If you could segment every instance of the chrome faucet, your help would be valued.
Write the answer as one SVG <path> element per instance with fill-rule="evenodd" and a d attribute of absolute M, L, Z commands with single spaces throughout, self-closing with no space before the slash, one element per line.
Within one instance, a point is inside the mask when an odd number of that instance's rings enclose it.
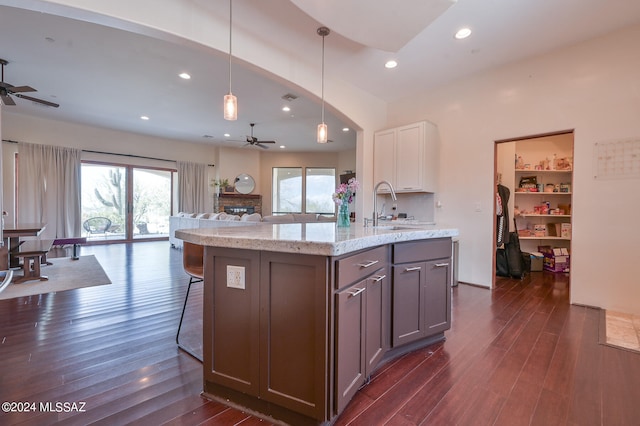
<path fill-rule="evenodd" d="M 389 187 L 390 191 L 393 201 L 398 201 L 393 187 L 388 181 L 383 180 L 378 183 L 374 186 L 373 193 L 373 220 L 372 225 L 377 227 L 378 223 L 377 200 L 377 191 L 381 184 L 385 184 Z"/>

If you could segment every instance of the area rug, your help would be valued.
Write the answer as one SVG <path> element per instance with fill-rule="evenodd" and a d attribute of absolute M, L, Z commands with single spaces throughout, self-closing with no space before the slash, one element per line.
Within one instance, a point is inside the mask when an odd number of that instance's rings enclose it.
<path fill-rule="evenodd" d="M 70 290 L 79 288 L 111 284 L 111 281 L 94 255 L 82 256 L 76 261 L 69 258 L 53 258 L 48 260 L 54 264 L 41 267 L 41 274 L 47 276 L 48 280 L 44 281 L 36 280 L 16 284 L 12 282 L 0 293 L 0 300 Z M 20 271 L 14 271 L 14 280 L 23 273 Z"/>
<path fill-rule="evenodd" d="M 600 330 L 599 343 L 622 349 L 640 353 L 640 316 L 606 310 L 602 310 L 600 322 Z"/>

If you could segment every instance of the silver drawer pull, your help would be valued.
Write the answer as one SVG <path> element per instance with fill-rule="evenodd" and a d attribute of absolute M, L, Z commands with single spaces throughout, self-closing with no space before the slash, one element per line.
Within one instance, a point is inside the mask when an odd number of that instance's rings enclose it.
<path fill-rule="evenodd" d="M 372 276 L 371 278 L 374 282 L 378 282 L 386 278 L 386 275 L 375 275 L 377 276 Z"/>
<path fill-rule="evenodd" d="M 433 266 L 438 267 L 445 267 L 449 266 L 449 263 L 437 263 Z"/>
<path fill-rule="evenodd" d="M 417 267 L 411 267 L 405 268 L 404 272 L 408 272 L 421 270 L 421 267 L 419 266 L 415 266 Z"/>
<path fill-rule="evenodd" d="M 349 295 L 349 297 L 354 297 L 363 292 L 364 290 L 365 292 L 365 288 L 355 288 L 354 290 L 350 290 L 348 291 Z"/>
<path fill-rule="evenodd" d="M 380 262 L 378 260 L 374 260 L 372 261 L 368 261 L 364 263 L 360 263 L 356 265 L 363 268 L 367 268 L 376 264 Z"/>

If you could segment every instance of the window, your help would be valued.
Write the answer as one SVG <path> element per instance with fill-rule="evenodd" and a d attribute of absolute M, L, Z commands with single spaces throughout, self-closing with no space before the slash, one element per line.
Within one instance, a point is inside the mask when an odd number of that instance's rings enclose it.
<path fill-rule="evenodd" d="M 302 212 L 302 168 L 273 168 L 272 197 L 273 195 L 272 206 L 272 211 L 274 214 L 283 213 L 298 213 Z"/>
<path fill-rule="evenodd" d="M 111 223 L 103 232 L 94 235 L 87 230 L 89 240 L 122 240 L 164 238 L 168 237 L 168 220 L 171 210 L 172 170 L 121 165 L 106 163 L 83 162 L 81 170 L 82 188 L 82 221 L 92 218 L 106 218 Z"/>
<path fill-rule="evenodd" d="M 332 199 L 332 195 L 335 190 L 336 185 L 335 168 L 306 168 L 306 186 L 305 209 L 306 213 L 331 214 L 335 213 L 335 204 Z"/>
<path fill-rule="evenodd" d="M 279 167 L 273 168 L 272 193 L 272 214 L 297 213 L 315 213 L 334 214 L 335 208 L 331 195 L 335 190 L 336 181 L 335 174 L 335 168 L 284 168 Z"/>

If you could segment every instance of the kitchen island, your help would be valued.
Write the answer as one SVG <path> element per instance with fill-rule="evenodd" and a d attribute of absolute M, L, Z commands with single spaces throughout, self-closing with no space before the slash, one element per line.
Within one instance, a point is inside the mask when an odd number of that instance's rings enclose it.
<path fill-rule="evenodd" d="M 443 339 L 444 333 L 450 326 L 451 304 L 451 237 L 459 235 L 455 229 L 390 226 L 373 228 L 354 225 L 348 228 L 339 228 L 333 223 L 297 223 L 293 224 L 263 224 L 247 227 L 177 230 L 176 237 L 205 247 L 204 265 L 203 341 L 204 396 L 236 405 L 289 424 L 327 424 L 332 423 L 375 369 L 389 359 Z"/>

